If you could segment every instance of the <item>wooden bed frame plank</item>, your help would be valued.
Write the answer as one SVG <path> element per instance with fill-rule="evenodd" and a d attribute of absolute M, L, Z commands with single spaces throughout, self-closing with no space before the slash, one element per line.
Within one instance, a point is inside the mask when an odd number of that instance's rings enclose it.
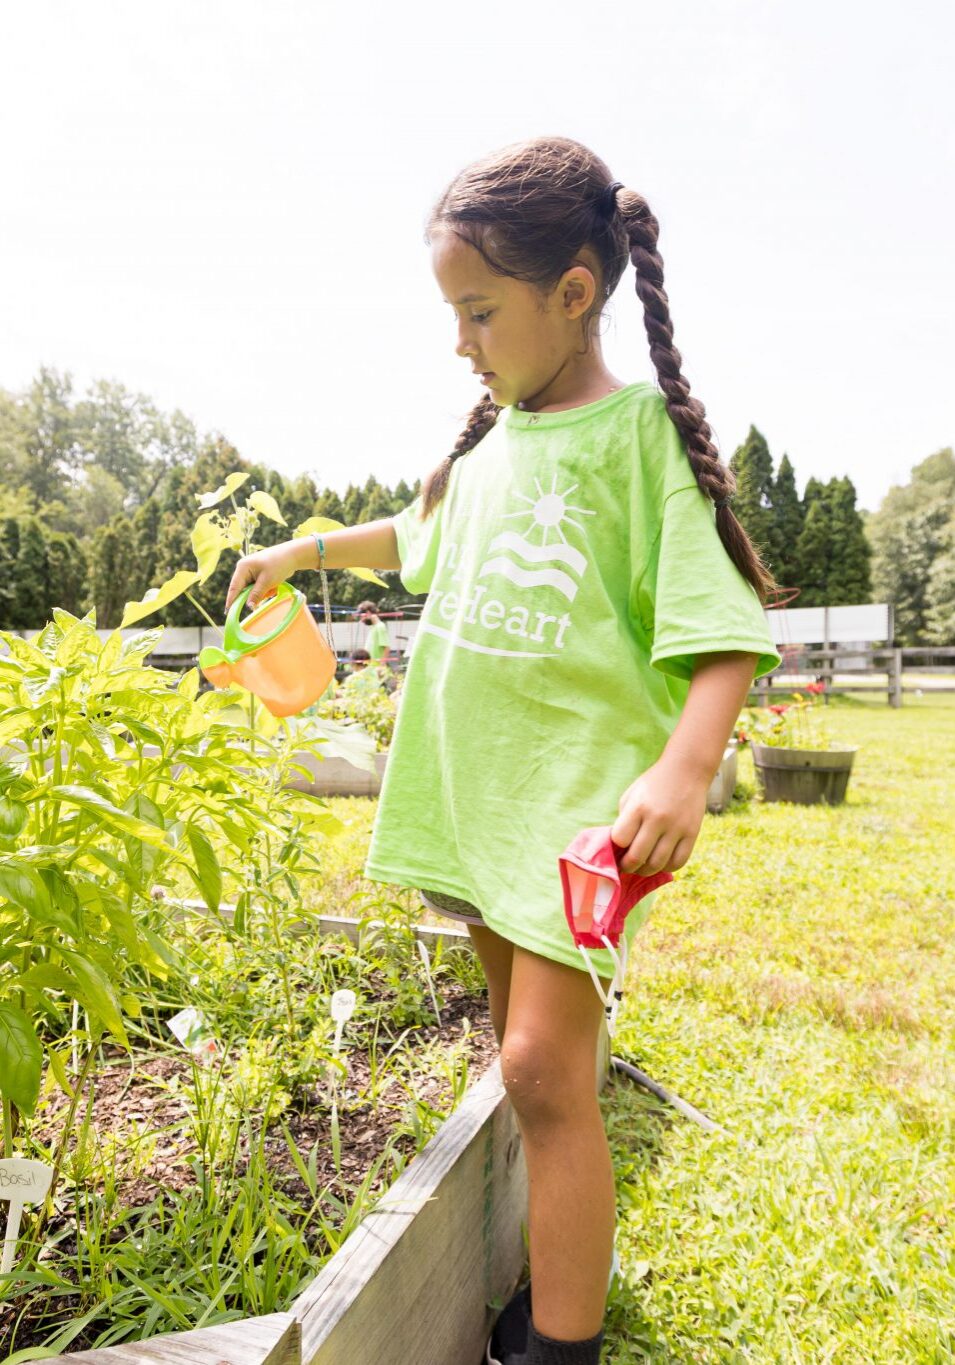
<path fill-rule="evenodd" d="M 476 1361 L 483 1350 L 494 1316 L 516 1287 L 524 1262 L 523 1224 L 526 1219 L 527 1177 L 516 1122 L 495 1065 L 473 1088 L 428 1145 L 299 1298 L 292 1311 L 302 1324 L 302 1365 L 405 1365 L 409 1362 Z"/>
<path fill-rule="evenodd" d="M 46 1358 L 48 1365 L 147 1365 L 243 1365 L 301 1365 L 301 1327 L 291 1313 L 276 1314 L 178 1333 L 164 1334 L 142 1341 Z"/>

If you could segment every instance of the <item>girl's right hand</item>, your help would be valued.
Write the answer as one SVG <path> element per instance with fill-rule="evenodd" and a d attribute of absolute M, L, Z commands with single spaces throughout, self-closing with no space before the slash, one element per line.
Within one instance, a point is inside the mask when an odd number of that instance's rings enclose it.
<path fill-rule="evenodd" d="M 285 542 L 240 558 L 235 567 L 229 587 L 225 604 L 226 613 L 236 598 L 249 583 L 254 584 L 245 603 L 250 610 L 258 605 L 273 592 L 275 588 L 302 567 L 297 561 L 297 550 L 294 542 Z"/>

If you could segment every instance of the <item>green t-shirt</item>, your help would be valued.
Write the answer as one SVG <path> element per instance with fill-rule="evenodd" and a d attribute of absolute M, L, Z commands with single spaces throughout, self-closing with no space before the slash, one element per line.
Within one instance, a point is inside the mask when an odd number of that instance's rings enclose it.
<path fill-rule="evenodd" d="M 388 651 L 390 644 L 388 630 L 385 624 L 380 620 L 370 628 L 365 647 L 373 660 L 379 659 Z"/>
<path fill-rule="evenodd" d="M 733 649 L 759 654 L 758 677 L 780 664 L 758 596 L 732 563 L 718 536 L 713 505 L 699 488 L 659 391 L 645 382 L 565 412 L 535 414 L 508 407 L 475 449 L 454 463 L 445 497 L 432 517 L 422 523 L 419 500 L 393 518 L 403 582 L 410 592 L 429 592 L 409 665 L 365 872 L 378 881 L 442 891 L 474 902 L 492 929 L 530 951 L 585 969 L 564 917 L 557 857 L 582 827 L 613 824 L 622 792 L 659 757 L 683 710 L 696 654 Z M 652 893 L 627 917 L 628 940 L 635 933 L 658 893 Z M 611 976 L 609 955 L 597 952 L 594 964 Z"/>
<path fill-rule="evenodd" d="M 373 692 L 380 690 L 384 682 L 384 671 L 374 663 L 355 670 L 346 676 L 342 685 L 343 690 L 354 693 Z"/>

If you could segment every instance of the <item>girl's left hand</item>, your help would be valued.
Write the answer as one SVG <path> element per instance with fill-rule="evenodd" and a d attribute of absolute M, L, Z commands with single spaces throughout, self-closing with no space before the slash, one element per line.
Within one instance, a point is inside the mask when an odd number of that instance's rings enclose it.
<path fill-rule="evenodd" d="M 621 870 L 647 876 L 662 871 L 676 871 L 688 861 L 702 825 L 709 782 L 697 769 L 674 757 L 669 759 L 664 755 L 641 775 L 623 794 L 619 803 L 619 815 L 611 830 L 612 842 L 627 850 L 620 861 Z"/>

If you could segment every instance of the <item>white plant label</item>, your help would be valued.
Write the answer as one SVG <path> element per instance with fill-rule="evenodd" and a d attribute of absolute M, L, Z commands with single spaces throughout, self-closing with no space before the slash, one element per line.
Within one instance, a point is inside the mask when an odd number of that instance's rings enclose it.
<path fill-rule="evenodd" d="M 45 1198 L 50 1188 L 54 1168 L 34 1160 L 17 1158 L 0 1159 L 0 1202 L 8 1202 L 9 1206 L 2 1255 L 0 1259 L 0 1273 L 4 1274 L 12 1270 L 16 1245 L 19 1233 L 22 1211 L 25 1204 L 40 1202 Z"/>
<path fill-rule="evenodd" d="M 348 989 L 340 989 L 333 994 L 331 1000 L 331 1016 L 334 1022 L 344 1024 L 355 1011 L 357 1000 L 356 993 Z"/>
<path fill-rule="evenodd" d="M 211 1028 L 203 1013 L 191 1006 L 174 1015 L 166 1025 L 182 1045 L 195 1057 L 209 1059 L 218 1052 L 218 1045 Z"/>
<path fill-rule="evenodd" d="M 333 1054 L 337 1056 L 340 1048 L 344 1025 L 351 1017 L 356 1007 L 357 999 L 355 992 L 348 989 L 342 989 L 335 992 L 331 999 L 331 1017 L 335 1024 L 335 1032 L 333 1044 Z"/>

